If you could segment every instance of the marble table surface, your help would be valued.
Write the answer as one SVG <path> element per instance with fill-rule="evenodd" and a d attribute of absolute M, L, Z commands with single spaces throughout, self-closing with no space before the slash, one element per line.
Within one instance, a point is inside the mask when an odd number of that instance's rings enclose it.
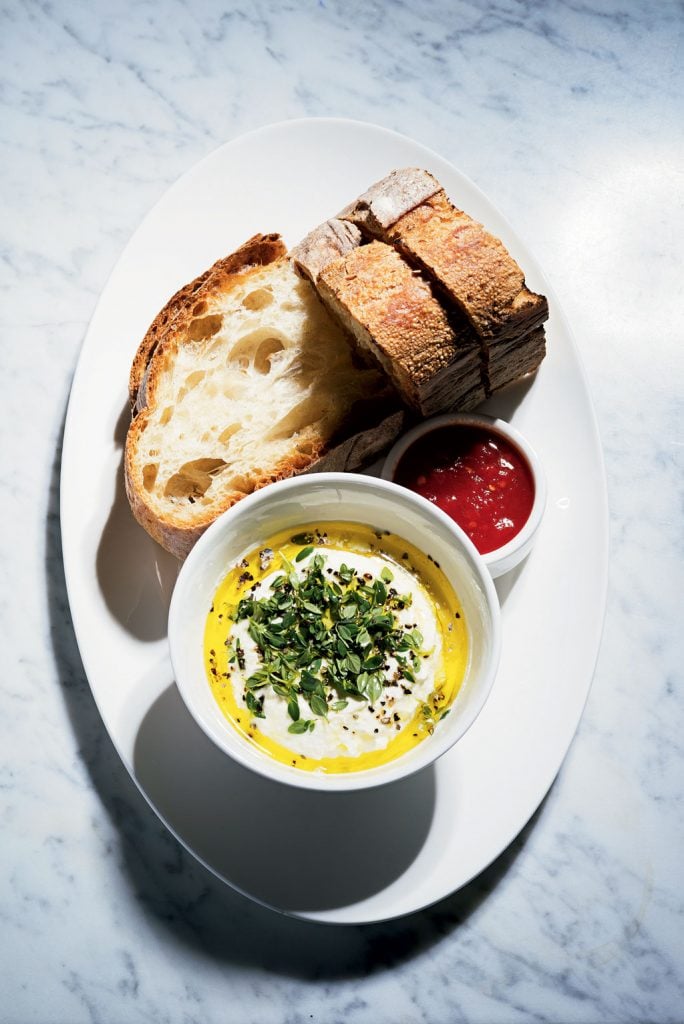
<path fill-rule="evenodd" d="M 681 4 L 664 0 L 597 0 L 593 3 L 515 0 L 257 1 L 253 3 L 8 0 L 0 6 L 2 362 L 8 411 L 2 420 L 1 640 L 7 663 L 1 679 L 0 1019 L 11 1024 L 62 1022 L 346 1022 L 674 1022 L 684 1020 L 682 517 L 684 351 L 682 327 L 684 20 Z M 384 925 L 340 928 L 291 920 L 254 905 L 217 882 L 166 832 L 130 780 L 98 718 L 73 636 L 61 562 L 58 505 L 61 436 L 70 383 L 93 306 L 122 248 L 150 206 L 180 174 L 224 141 L 267 122 L 318 114 L 351 117 L 392 127 L 436 149 L 474 180 L 504 213 L 546 270 L 573 327 L 593 393 L 605 455 L 611 514 L 611 568 L 605 629 L 591 695 L 575 741 L 548 798 L 512 847 L 473 884 L 427 911 Z"/>

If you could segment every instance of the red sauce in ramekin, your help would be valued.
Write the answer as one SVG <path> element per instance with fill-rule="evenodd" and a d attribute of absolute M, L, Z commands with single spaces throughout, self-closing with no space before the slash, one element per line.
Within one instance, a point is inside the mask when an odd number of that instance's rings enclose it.
<path fill-rule="evenodd" d="M 480 427 L 447 426 L 438 428 L 419 438 L 402 457 L 394 475 L 395 481 L 425 497 L 446 512 L 467 534 L 482 555 L 500 548 L 518 534 L 528 519 L 534 503 L 534 483 L 528 463 L 520 451 L 500 434 Z"/>

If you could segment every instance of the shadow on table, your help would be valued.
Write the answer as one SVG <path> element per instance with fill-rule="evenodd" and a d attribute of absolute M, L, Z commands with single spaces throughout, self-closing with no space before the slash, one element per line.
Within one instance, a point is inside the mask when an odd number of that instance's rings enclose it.
<path fill-rule="evenodd" d="M 324 793 L 287 786 L 251 772 L 223 754 L 205 735 L 189 714 L 172 681 L 151 704 L 140 724 L 133 752 L 135 777 L 159 813 L 180 837 L 192 837 L 192 851 L 235 887 L 267 905 L 295 913 L 315 913 L 355 904 L 385 890 L 408 870 L 419 854 L 431 829 L 435 803 L 435 773 L 432 767 L 386 786 L 353 793 Z M 172 679 L 170 665 L 162 665 L 162 672 Z"/>
<path fill-rule="evenodd" d="M 126 496 L 123 447 L 130 418 L 130 408 L 125 405 L 115 427 L 114 442 L 122 454 L 116 473 L 114 499 L 99 542 L 96 561 L 96 571 L 100 590 L 110 613 L 127 633 L 144 642 L 153 642 L 166 636 L 169 601 L 180 566 L 180 562 L 154 542 L 135 521 Z"/>
<path fill-rule="evenodd" d="M 509 872 L 543 810 L 543 804 L 509 848 L 468 886 L 427 910 L 390 922 L 374 925 L 334 926 L 307 922 L 281 915 L 251 902 L 223 884 L 188 853 L 159 820 L 140 793 L 119 758 L 105 730 L 87 684 L 70 617 L 62 561 L 59 515 L 59 477 L 61 450 L 57 451 L 53 465 L 46 528 L 46 586 L 54 657 L 68 713 L 81 756 L 103 806 L 120 837 L 121 865 L 129 877 L 130 892 L 151 927 L 157 930 L 160 938 L 204 953 L 219 962 L 248 966 L 304 979 L 333 979 L 358 976 L 397 966 L 424 951 L 468 920 Z M 349 865 L 348 871 L 365 871 L 364 862 Z M 278 850 L 273 848 L 272 857 L 277 864 Z"/>

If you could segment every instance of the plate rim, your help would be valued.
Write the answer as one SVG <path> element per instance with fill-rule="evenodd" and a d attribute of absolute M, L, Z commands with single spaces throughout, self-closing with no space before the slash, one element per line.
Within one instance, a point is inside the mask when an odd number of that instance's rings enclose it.
<path fill-rule="evenodd" d="M 60 468 L 59 521 L 63 566 L 72 627 L 90 691 L 105 729 L 126 771 L 156 816 L 189 854 L 221 882 L 253 902 L 290 918 L 335 926 L 375 924 L 399 919 L 428 909 L 466 887 L 501 856 L 526 826 L 540 807 L 560 772 L 583 716 L 593 683 L 605 624 L 610 560 L 608 487 L 599 424 L 586 370 L 572 330 L 551 283 L 522 236 L 512 228 L 507 218 L 478 185 L 442 154 L 410 136 L 370 121 L 341 117 L 299 117 L 266 123 L 234 136 L 217 146 L 183 171 L 157 197 L 133 230 L 111 266 L 99 294 L 82 341 L 71 381 L 62 437 Z M 334 918 L 335 912 L 344 908 L 319 912 L 295 911 L 269 903 L 231 881 L 193 849 L 166 818 L 143 787 L 122 749 L 119 738 L 110 732 L 96 690 L 91 682 L 92 666 L 87 644 L 82 642 L 75 609 L 77 605 L 75 576 L 72 572 L 71 543 L 65 524 L 68 519 L 69 490 L 67 486 L 71 463 L 72 437 L 76 430 L 76 412 L 81 379 L 85 372 L 84 353 L 92 346 L 91 337 L 113 277 L 138 235 L 157 210 L 182 184 L 222 152 L 274 131 L 297 127 L 313 128 L 322 125 L 366 130 L 409 145 L 449 167 L 505 225 L 510 235 L 524 251 L 526 269 L 534 270 L 554 308 L 554 322 L 558 323 L 568 345 L 581 381 L 588 414 L 593 453 L 600 486 L 601 519 L 594 526 L 602 557 L 600 566 L 594 566 L 596 576 L 600 575 L 597 605 L 600 611 L 593 623 L 591 642 L 583 645 L 591 654 L 583 700 L 573 728 L 557 759 L 557 766 L 525 820 L 517 824 L 495 852 L 466 879 L 429 901 L 400 912 L 352 919 Z"/>

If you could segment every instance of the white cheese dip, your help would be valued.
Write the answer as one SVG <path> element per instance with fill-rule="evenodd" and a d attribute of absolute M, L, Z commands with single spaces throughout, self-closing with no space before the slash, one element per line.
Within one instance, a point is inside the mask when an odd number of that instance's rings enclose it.
<path fill-rule="evenodd" d="M 302 580 L 311 561 L 317 553 L 325 559 L 324 574 L 330 569 L 334 575 L 345 563 L 361 577 L 366 574 L 379 579 L 383 569 L 390 569 L 393 578 L 391 586 L 401 595 L 411 595 L 409 607 L 394 610 L 395 628 L 418 629 L 422 635 L 420 664 L 415 673 L 415 682 L 399 678 L 398 663 L 392 655 L 386 658 L 382 672 L 385 685 L 380 698 L 373 705 L 366 700 L 349 699 L 346 707 L 338 712 L 330 709 L 327 717 L 314 715 L 303 695 L 297 697 L 301 720 L 315 719 L 315 729 L 296 735 L 289 731 L 293 720 L 287 709 L 287 702 L 267 685 L 258 690 L 264 717 L 252 719 L 252 727 L 271 740 L 308 758 L 317 760 L 339 757 L 353 757 L 383 749 L 411 723 L 432 692 L 441 655 L 441 640 L 433 601 L 414 574 L 379 554 L 361 554 L 320 545 L 313 547 L 310 554 L 294 566 L 297 576 Z M 236 705 L 244 707 L 245 681 L 264 666 L 259 650 L 248 631 L 249 623 L 244 619 L 232 625 L 230 641 L 239 640 L 244 656 L 243 666 L 232 665 L 230 681 Z M 274 593 L 273 583 L 284 572 L 277 554 L 273 562 L 278 567 L 254 586 L 250 592 L 255 600 L 270 598 Z"/>

